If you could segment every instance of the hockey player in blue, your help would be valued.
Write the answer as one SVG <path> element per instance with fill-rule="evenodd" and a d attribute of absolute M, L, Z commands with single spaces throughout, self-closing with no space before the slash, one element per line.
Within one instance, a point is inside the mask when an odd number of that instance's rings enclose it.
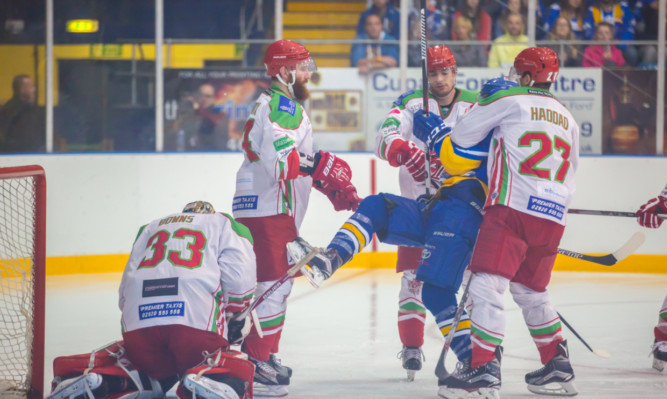
<path fill-rule="evenodd" d="M 489 144 L 488 139 L 474 147 L 465 149 L 455 146 L 448 136 L 450 129 L 439 116 L 432 113 L 426 117 L 419 110 L 415 117 L 414 134 L 440 156 L 445 172 L 441 187 L 433 197 L 415 200 L 387 193 L 367 196 L 357 210 L 340 228 L 327 247 L 309 263 L 315 275 L 326 279 L 368 244 L 374 233 L 383 243 L 423 248 L 416 278 L 424 283 L 422 297 L 425 306 L 434 316 L 444 337 L 448 334 L 457 306 L 456 293 L 462 283 L 464 271 L 470 259 L 482 217 L 482 209 L 488 191 L 486 170 Z M 458 324 L 451 347 L 461 362 L 468 363 L 471 357 L 470 322 L 468 315 L 464 314 Z M 516 83 L 499 78 L 491 80 L 484 85 L 481 95 L 487 96 Z M 310 245 L 298 237 L 299 244 L 310 250 Z"/>

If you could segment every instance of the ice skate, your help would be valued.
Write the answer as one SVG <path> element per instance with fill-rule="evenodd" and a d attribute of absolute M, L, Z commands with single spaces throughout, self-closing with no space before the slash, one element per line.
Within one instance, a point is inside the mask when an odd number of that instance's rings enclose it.
<path fill-rule="evenodd" d="M 88 374 L 65 380 L 59 383 L 51 394 L 46 398 L 51 399 L 74 399 L 95 398 L 96 391 L 100 391 L 103 381 L 102 375 L 95 373 L 88 373 Z M 99 398 L 103 396 L 107 393 L 98 393 Z"/>
<path fill-rule="evenodd" d="M 534 393 L 539 394 L 561 396 L 575 396 L 578 392 L 574 384 L 574 373 L 569 360 L 569 354 L 566 341 L 562 341 L 557 345 L 558 354 L 554 357 L 541 368 L 525 375 L 525 380 L 528 385 L 528 390 Z"/>
<path fill-rule="evenodd" d="M 302 272 L 309 280 L 313 285 L 317 286 L 321 285 L 322 281 L 327 279 L 344 263 L 336 250 L 332 248 L 322 249 L 314 247 L 300 237 L 295 238 L 297 239 L 287 243 L 287 249 L 289 254 L 293 261 L 297 262 L 310 255 L 315 255 L 306 263 L 311 268 L 306 270 L 302 267 Z"/>
<path fill-rule="evenodd" d="M 407 377 L 408 381 L 414 381 L 415 376 L 417 371 L 421 370 L 422 366 L 422 359 L 426 360 L 420 347 L 412 347 L 404 346 L 402 350 L 399 352 L 397 357 L 402 360 L 402 364 L 403 368 L 407 371 Z"/>
<path fill-rule="evenodd" d="M 653 359 L 653 368 L 661 372 L 663 371 L 667 362 L 667 341 L 655 341 L 652 349 Z"/>
<path fill-rule="evenodd" d="M 249 357 L 249 360 L 255 364 L 255 373 L 253 385 L 254 397 L 285 397 L 288 393 L 288 387 L 290 381 L 289 377 L 281 374 L 270 365 L 269 361 L 262 361 Z"/>
<path fill-rule="evenodd" d="M 281 361 L 277 356 L 276 354 L 270 354 L 270 357 L 268 362 L 274 369 L 278 371 L 278 373 L 289 378 L 291 378 L 293 372 L 292 368 L 288 367 L 289 366 L 282 365 Z"/>
<path fill-rule="evenodd" d="M 184 387 L 190 392 L 195 394 L 196 398 L 207 399 L 239 399 L 239 396 L 233 388 L 222 382 L 216 381 L 205 376 L 200 376 L 199 378 L 194 374 L 189 374 L 184 377 L 183 383 Z"/>
<path fill-rule="evenodd" d="M 501 384 L 501 373 L 500 366 L 502 354 L 502 347 L 498 346 L 495 353 L 497 357 L 483 365 L 474 369 L 470 367 L 471 358 L 457 364 L 457 370 L 451 375 L 443 380 L 439 380 L 440 387 L 438 393 L 439 396 L 447 399 L 466 399 L 470 398 L 493 399 L 500 399 L 499 392 Z"/>

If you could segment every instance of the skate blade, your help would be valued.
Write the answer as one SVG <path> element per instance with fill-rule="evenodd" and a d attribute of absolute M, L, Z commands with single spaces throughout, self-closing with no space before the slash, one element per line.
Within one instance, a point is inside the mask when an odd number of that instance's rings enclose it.
<path fill-rule="evenodd" d="M 288 395 L 288 390 L 287 385 L 266 385 L 258 383 L 253 383 L 253 398 L 262 398 L 266 397 L 270 398 L 279 397 L 284 397 Z"/>
<path fill-rule="evenodd" d="M 578 394 L 578 392 L 572 380 L 566 382 L 554 382 L 544 385 L 531 385 L 529 383 L 527 387 L 530 392 L 543 395 L 558 396 L 574 396 Z"/>
<path fill-rule="evenodd" d="M 410 382 L 414 381 L 416 374 L 416 370 L 407 370 L 407 380 Z"/>
<path fill-rule="evenodd" d="M 664 370 L 666 362 L 655 358 L 653 360 L 653 365 L 652 365 L 654 369 L 661 372 Z"/>
<path fill-rule="evenodd" d="M 463 389 L 452 389 L 445 386 L 441 386 L 438 392 L 438 396 L 447 399 L 500 399 L 499 391 L 499 387 L 495 388 L 480 388 L 475 391 L 467 391 Z"/>

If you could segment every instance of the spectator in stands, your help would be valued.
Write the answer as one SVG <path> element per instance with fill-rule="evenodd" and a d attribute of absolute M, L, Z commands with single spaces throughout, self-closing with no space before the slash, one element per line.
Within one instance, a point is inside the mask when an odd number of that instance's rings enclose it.
<path fill-rule="evenodd" d="M 505 68 L 512 66 L 516 57 L 520 52 L 528 47 L 528 37 L 524 34 L 525 28 L 525 22 L 523 16 L 517 13 L 512 13 L 507 17 L 506 24 L 506 33 L 495 39 L 489 54 L 488 67 L 492 68 L 496 68 L 500 67 Z"/>
<path fill-rule="evenodd" d="M 391 36 L 395 38 L 399 38 L 400 18 L 399 11 L 387 0 L 372 0 L 372 6 L 361 14 L 358 24 L 357 31 L 357 35 L 361 35 L 365 33 L 365 22 L 367 17 L 372 14 L 380 15 L 384 31 Z"/>
<path fill-rule="evenodd" d="M 546 45 L 558 54 L 560 65 L 562 67 L 576 67 L 581 66 L 582 60 L 582 52 L 580 47 L 576 45 L 567 43 L 576 39 L 575 35 L 572 30 L 572 25 L 570 20 L 564 16 L 560 16 L 556 18 L 551 31 L 546 39 L 554 41 L 559 41 L 561 43 Z"/>
<path fill-rule="evenodd" d="M 449 47 L 456 60 L 457 66 L 464 67 L 483 67 L 487 65 L 488 61 L 488 56 L 483 45 L 464 44 L 450 45 Z M 472 23 L 466 16 L 460 16 L 454 23 L 453 29 L 460 41 L 470 41 L 473 28 Z"/>
<path fill-rule="evenodd" d="M 497 19 L 494 19 L 494 30 L 493 37 L 496 38 L 503 35 L 506 31 L 504 27 L 507 17 L 512 13 L 519 13 L 524 16 L 525 20 L 527 17 L 527 8 L 526 3 L 522 0 L 507 0 L 503 5 L 503 10 Z"/>
<path fill-rule="evenodd" d="M 189 96 L 181 105 L 179 112 L 182 116 L 168 126 L 166 131 L 165 150 L 180 151 L 203 151 L 226 150 L 228 137 L 228 119 L 226 113 L 215 104 L 215 88 L 209 82 L 200 85 L 194 98 Z"/>
<path fill-rule="evenodd" d="M 658 29 L 660 17 L 658 19 L 659 3 L 657 0 L 646 0 L 643 2 L 637 2 L 637 8 L 636 12 L 643 22 L 641 32 L 638 28 L 636 38 L 639 40 L 657 40 L 658 36 Z M 638 51 L 639 61 L 638 67 L 649 69 L 657 69 L 657 46 L 651 45 L 644 45 L 639 47 Z"/>
<path fill-rule="evenodd" d="M 623 67 L 626 63 L 622 53 L 617 46 L 609 44 L 594 44 L 586 47 L 584 52 L 582 66 L 587 67 Z M 614 26 L 606 22 L 599 22 L 596 27 L 593 39 L 595 41 L 609 41 L 613 40 L 614 34 Z"/>
<path fill-rule="evenodd" d="M 13 96 L 0 110 L 0 152 L 9 153 L 44 152 L 46 132 L 45 111 L 43 107 L 38 107 L 35 102 L 36 98 L 36 89 L 32 79 L 29 75 L 22 74 L 14 77 L 12 83 Z"/>
<path fill-rule="evenodd" d="M 473 39 L 483 41 L 491 41 L 491 36 L 492 22 L 489 14 L 480 7 L 480 0 L 465 0 L 462 6 L 454 15 L 452 23 L 453 23 L 461 16 L 466 16 L 472 22 L 474 35 Z M 452 32 L 452 40 L 459 40 L 455 32 Z"/>
<path fill-rule="evenodd" d="M 396 40 L 394 37 L 386 33 L 383 29 L 382 21 L 380 16 L 376 14 L 370 14 L 366 17 L 365 24 L 365 33 L 354 37 L 358 40 L 366 40 L 370 39 L 379 41 L 376 43 L 354 43 L 351 50 L 351 66 L 357 66 L 360 74 L 367 74 L 373 71 L 390 67 L 395 67 L 398 62 L 398 46 L 393 44 L 381 44 L 380 41 Z"/>
<path fill-rule="evenodd" d="M 593 38 L 597 25 L 601 22 L 606 22 L 612 25 L 614 29 L 614 34 L 613 39 L 627 41 L 633 41 L 635 36 L 636 17 L 627 3 L 622 1 L 618 2 L 614 0 L 597 0 L 589 9 L 588 15 L 584 23 L 584 31 L 587 38 Z M 622 51 L 625 62 L 632 66 L 637 65 L 638 61 L 638 55 L 636 47 L 630 44 L 624 44 L 616 46 Z"/>
<path fill-rule="evenodd" d="M 561 0 L 552 4 L 548 11 L 543 26 L 545 32 L 553 33 L 553 31 L 556 21 L 559 17 L 563 17 L 570 22 L 572 31 L 576 39 L 581 40 L 585 40 L 584 27 L 584 22 L 588 14 L 586 0 Z"/>
<path fill-rule="evenodd" d="M 435 40 L 440 41 L 445 40 L 449 40 L 450 30 L 445 16 L 441 10 L 435 7 L 435 3 L 433 0 L 430 5 L 426 10 L 427 40 Z M 410 12 L 408 19 L 408 40 L 421 40 L 421 16 L 419 7 L 417 4 Z M 421 65 L 421 48 L 419 44 L 408 44 L 408 66 L 415 67 Z"/>

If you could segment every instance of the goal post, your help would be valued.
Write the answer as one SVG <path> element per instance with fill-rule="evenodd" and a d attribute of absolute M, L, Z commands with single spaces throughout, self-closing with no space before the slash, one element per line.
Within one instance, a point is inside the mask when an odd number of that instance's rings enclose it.
<path fill-rule="evenodd" d="M 0 398 L 17 397 L 42 398 L 44 394 L 44 341 L 45 319 L 45 271 L 46 245 L 46 181 L 44 169 L 39 165 L 13 167 L 0 167 L 0 385 Z"/>

